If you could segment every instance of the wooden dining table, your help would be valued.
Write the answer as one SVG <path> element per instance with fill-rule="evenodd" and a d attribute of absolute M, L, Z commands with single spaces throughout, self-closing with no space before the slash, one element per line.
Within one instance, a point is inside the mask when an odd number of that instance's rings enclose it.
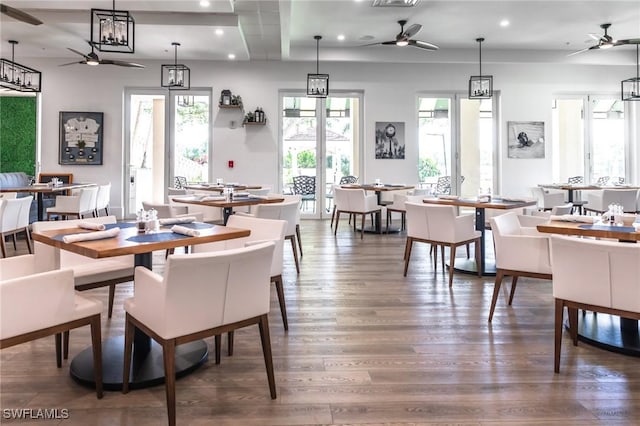
<path fill-rule="evenodd" d="M 37 183 L 32 185 L 20 187 L 4 187 L 0 188 L 0 192 L 9 192 L 32 193 L 36 194 L 37 208 L 37 217 L 38 221 L 44 220 L 44 206 L 43 195 L 46 194 L 69 192 L 74 189 L 96 186 L 94 183 L 76 183 L 55 185 L 47 184 L 39 184 Z"/>
<path fill-rule="evenodd" d="M 483 201 L 471 198 L 459 198 L 455 196 L 445 196 L 438 198 L 426 198 L 422 201 L 429 204 L 448 205 L 462 207 L 473 207 L 475 210 L 475 229 L 481 233 L 480 252 L 480 265 L 477 265 L 475 259 L 461 259 L 456 261 L 455 269 L 464 273 L 477 274 L 479 269 L 481 276 L 492 276 L 496 275 L 495 259 L 488 258 L 487 254 L 485 238 L 486 225 L 485 218 L 485 209 L 489 208 L 492 209 L 504 210 L 521 208 L 536 205 L 537 201 L 533 199 L 498 197 L 493 197 L 488 201 Z"/>
<path fill-rule="evenodd" d="M 200 223 L 182 224 L 180 225 L 200 231 L 200 236 L 189 236 L 173 233 L 169 226 L 152 233 L 139 233 L 135 223 L 119 223 L 106 225 L 108 229 L 119 226 L 120 230 L 118 237 L 71 243 L 65 243 L 63 239 L 65 235 L 89 232 L 96 232 L 78 228 L 58 229 L 31 233 L 35 241 L 95 259 L 134 254 L 135 266 L 143 266 L 151 270 L 153 251 L 239 238 L 250 235 L 250 230 Z M 141 331 L 136 330 L 134 341 L 132 369 L 130 387 L 134 389 L 158 385 L 164 383 L 164 375 L 162 347 Z M 124 335 L 103 340 L 103 384 L 105 390 L 120 390 L 122 386 L 124 354 Z M 176 365 L 177 377 L 181 377 L 195 370 L 206 360 L 208 353 L 206 341 L 201 340 L 176 347 Z M 93 371 L 93 360 L 91 347 L 75 356 L 70 365 L 70 374 L 77 382 L 91 387 L 95 386 Z M 60 252 L 56 250 L 55 265 L 60 266 Z"/>
<path fill-rule="evenodd" d="M 637 320 L 602 313 L 586 315 L 579 315 L 578 332 L 578 338 L 586 343 L 612 351 L 640 357 L 640 333 Z M 537 225 L 538 231 L 544 233 L 600 238 L 615 239 L 621 242 L 636 243 L 640 240 L 640 224 L 636 222 L 636 226 L 612 226 L 607 224 L 597 223 L 590 224 L 586 223 L 558 221 L 551 221 L 547 223 Z"/>
<path fill-rule="evenodd" d="M 220 197 L 220 199 L 207 199 L 207 197 L 189 196 L 180 196 L 172 198 L 174 202 L 181 203 L 213 207 L 218 207 L 223 209 L 223 223 L 226 224 L 230 215 L 232 215 L 235 207 L 249 206 L 261 204 L 266 204 L 279 203 L 284 201 L 284 197 L 280 197 L 276 196 L 272 197 L 254 196 L 239 196 L 235 195 L 231 201 Z"/>

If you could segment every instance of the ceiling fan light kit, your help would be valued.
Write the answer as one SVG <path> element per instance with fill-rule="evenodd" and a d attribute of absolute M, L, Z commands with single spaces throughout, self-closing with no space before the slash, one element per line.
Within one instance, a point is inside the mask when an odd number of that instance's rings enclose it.
<path fill-rule="evenodd" d="M 316 59 L 316 74 L 307 74 L 307 97 L 326 98 L 329 93 L 329 74 L 319 74 L 319 42 L 322 37 L 319 34 L 313 37 L 316 41 L 316 50 L 317 54 Z"/>
<path fill-rule="evenodd" d="M 482 75 L 482 66 L 481 45 L 485 38 L 477 38 L 476 41 L 479 45 L 479 75 L 470 77 L 468 97 L 470 99 L 485 99 L 492 98 L 493 94 L 493 76 L 489 75 Z"/>
<path fill-rule="evenodd" d="M 621 83 L 621 89 L 622 97 L 621 95 L 623 101 L 640 101 L 640 44 L 636 44 L 636 77 L 624 80 Z"/>
<path fill-rule="evenodd" d="M 17 63 L 14 60 L 14 51 L 15 45 L 19 43 L 14 40 L 8 40 L 12 47 L 12 55 L 11 60 L 0 58 L 0 87 L 11 90 L 21 92 L 41 92 L 41 72 Z"/>
<path fill-rule="evenodd" d="M 99 51 L 106 52 L 129 53 L 134 53 L 135 49 L 135 23 L 133 18 L 128 11 L 115 10 L 115 0 L 113 0 L 113 7 L 111 10 L 103 9 L 91 9 L 91 42 Z"/>
<path fill-rule="evenodd" d="M 177 49 L 180 44 L 181 43 L 173 42 L 174 50 L 174 64 L 163 64 L 161 67 L 161 87 L 165 87 L 171 90 L 190 90 L 190 70 L 187 66 L 177 63 Z"/>

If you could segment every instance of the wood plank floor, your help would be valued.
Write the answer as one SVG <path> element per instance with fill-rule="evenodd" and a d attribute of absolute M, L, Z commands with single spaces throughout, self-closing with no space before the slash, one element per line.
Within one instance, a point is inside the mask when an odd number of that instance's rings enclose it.
<path fill-rule="evenodd" d="M 366 235 L 363 241 L 343 222 L 335 239 L 327 221 L 304 221 L 301 273 L 297 276 L 288 245 L 285 250 L 285 287 L 290 329 L 284 332 L 275 294 L 272 290 L 271 332 L 278 398 L 271 401 L 256 327 L 236 332 L 234 357 L 223 356 L 220 366 L 211 360 L 196 372 L 177 381 L 177 417 L 179 425 L 446 424 L 489 425 L 640 425 L 640 360 L 581 344 L 574 348 L 565 333 L 560 374 L 553 374 L 553 304 L 550 282 L 521 279 L 512 308 L 506 306 L 507 290 L 503 289 L 492 325 L 486 322 L 494 279 L 456 274 L 452 290 L 447 286 L 447 275 L 439 267 L 435 272 L 426 245 L 416 244 L 407 278 L 402 277 L 405 235 Z M 55 365 L 53 337 L 1 351 L 0 408 L 67 408 L 70 419 L 53 421 L 33 420 L 36 424 L 87 425 L 156 425 L 166 423 L 164 386 L 128 393 L 108 392 L 98 401 L 94 392 L 75 383 L 68 375 L 68 361 L 58 370 Z M 123 335 L 123 299 L 132 295 L 132 284 L 118 285 L 113 319 L 107 320 L 105 288 L 86 292 L 105 301 L 103 336 Z M 88 328 L 72 332 L 70 358 L 90 344 Z M 154 269 L 161 270 L 163 255 L 157 254 Z M 2 423 L 20 423 L 2 418 Z"/>

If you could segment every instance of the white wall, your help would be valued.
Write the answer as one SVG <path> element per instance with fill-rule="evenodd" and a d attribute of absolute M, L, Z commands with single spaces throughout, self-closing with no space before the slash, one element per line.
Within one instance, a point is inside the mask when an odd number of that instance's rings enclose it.
<path fill-rule="evenodd" d="M 51 172 L 65 171 L 73 172 L 75 181 L 113 182 L 111 205 L 116 215 L 123 206 L 124 143 L 123 130 L 123 95 L 125 87 L 159 87 L 161 62 L 145 62 L 146 69 L 132 69 L 110 66 L 91 67 L 79 65 L 59 67 L 65 60 L 42 59 L 29 64 L 43 72 L 41 147 L 42 151 L 42 171 Z M 314 68 L 308 63 L 261 62 L 189 62 L 192 71 L 191 87 L 211 87 L 213 92 L 213 178 L 222 177 L 227 181 L 238 181 L 278 186 L 278 91 L 282 89 L 306 89 L 306 73 Z M 396 182 L 417 182 L 417 133 L 416 99 L 418 92 L 437 92 L 466 91 L 469 76 L 475 71 L 475 65 L 443 64 L 402 64 L 344 63 L 323 63 L 322 70 L 330 74 L 332 90 L 359 90 L 364 92 L 364 167 L 361 182 L 376 178 Z M 500 135 L 506 134 L 506 121 L 544 121 L 546 125 L 545 141 L 551 141 L 551 102 L 555 95 L 563 93 L 609 93 L 618 95 L 621 81 L 634 73 L 634 66 L 606 66 L 535 64 L 489 64 L 485 72 L 494 75 L 494 90 L 499 90 L 501 95 Z M 104 111 L 104 135 L 105 149 L 102 166 L 62 166 L 58 164 L 58 115 L 60 111 Z M 552 180 L 552 153 L 548 142 L 545 159 L 507 159 L 507 143 L 501 140 L 499 156 L 502 172 L 497 187 L 503 194 L 526 195 L 530 186 Z M 374 160 L 374 127 L 376 121 L 402 121 L 406 123 L 406 160 Z M 241 114 L 215 108 L 217 97 L 223 88 L 242 96 L 247 111 L 262 106 L 269 120 L 266 126 L 230 128 L 230 120 L 241 121 Z M 639 143 L 637 134 L 633 142 L 635 156 L 640 155 L 636 148 Z M 234 160 L 235 168 L 227 168 L 227 160 Z M 638 165 L 638 157 L 631 162 Z"/>

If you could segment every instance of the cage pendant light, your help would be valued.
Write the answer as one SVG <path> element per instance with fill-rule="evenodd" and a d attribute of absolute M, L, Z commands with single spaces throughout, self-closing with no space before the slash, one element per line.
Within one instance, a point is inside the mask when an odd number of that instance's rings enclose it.
<path fill-rule="evenodd" d="M 15 46 L 19 42 L 14 40 L 7 41 L 12 45 L 12 52 L 11 61 L 4 58 L 0 59 L 0 86 L 7 89 L 22 92 L 41 92 L 41 72 L 17 63 L 14 60 L 14 52 Z"/>
<path fill-rule="evenodd" d="M 316 41 L 316 50 L 317 54 L 316 61 L 316 74 L 307 74 L 307 97 L 326 98 L 329 93 L 329 74 L 319 74 L 319 42 L 322 37 L 319 34 L 313 37 Z"/>
<path fill-rule="evenodd" d="M 181 44 L 177 42 L 173 42 L 174 50 L 174 64 L 163 64 L 161 67 L 161 87 L 165 87 L 171 90 L 190 90 L 190 70 L 187 66 L 177 63 L 177 48 Z"/>
<path fill-rule="evenodd" d="M 96 47 L 99 51 L 105 52 L 134 53 L 135 49 L 135 23 L 133 18 L 129 11 L 115 10 L 115 0 L 112 1 L 112 10 L 102 9 L 91 9 L 91 44 Z"/>
<path fill-rule="evenodd" d="M 190 107 L 194 106 L 195 103 L 194 96 L 189 96 L 183 95 L 177 97 L 177 102 L 178 106 L 183 107 Z"/>
<path fill-rule="evenodd" d="M 482 72 L 482 66 L 481 45 L 485 38 L 477 38 L 476 41 L 479 45 L 479 75 L 470 77 L 468 99 L 485 99 L 493 97 L 493 76 L 488 75 L 483 77 Z"/>
<path fill-rule="evenodd" d="M 631 78 L 621 81 L 621 96 L 623 101 L 640 101 L 640 45 L 636 43 L 636 77 Z"/>

